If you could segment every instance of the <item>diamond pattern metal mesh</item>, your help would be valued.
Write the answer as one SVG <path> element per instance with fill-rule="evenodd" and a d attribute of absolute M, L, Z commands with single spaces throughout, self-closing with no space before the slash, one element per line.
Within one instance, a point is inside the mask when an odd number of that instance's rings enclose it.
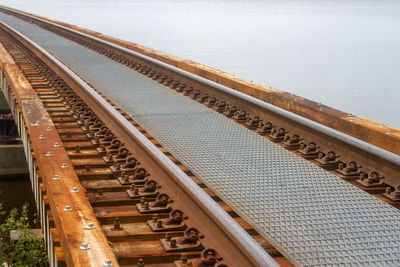
<path fill-rule="evenodd" d="M 363 266 L 400 266 L 400 214 L 398 210 L 360 190 L 326 171 L 286 150 L 198 103 L 167 88 L 163 87 L 149 79 L 119 64 L 49 32 L 1 13 L 0 18 L 54 54 L 86 79 L 129 114 L 176 157 L 187 166 L 237 212 L 253 225 L 263 236 L 282 251 L 295 265 L 308 266 L 335 266 L 340 265 Z"/>

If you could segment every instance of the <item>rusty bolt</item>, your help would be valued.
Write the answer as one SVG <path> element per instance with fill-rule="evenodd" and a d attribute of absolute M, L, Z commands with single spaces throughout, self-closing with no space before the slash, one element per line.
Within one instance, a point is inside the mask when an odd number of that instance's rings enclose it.
<path fill-rule="evenodd" d="M 157 214 L 153 214 L 152 217 L 152 219 L 155 223 L 158 219 L 158 215 Z"/>
<path fill-rule="evenodd" d="M 209 100 L 207 104 L 208 107 L 212 107 L 216 104 L 217 100 L 215 96 L 214 98 L 213 96 L 209 98 Z"/>
<path fill-rule="evenodd" d="M 168 195 L 164 193 L 160 193 L 162 194 L 157 195 L 155 203 L 154 201 L 151 206 L 154 207 L 166 207 L 170 201 Z"/>
<path fill-rule="evenodd" d="M 180 83 L 179 81 L 174 81 L 172 87 L 172 89 L 177 89 Z"/>
<path fill-rule="evenodd" d="M 190 86 L 190 87 L 187 88 L 183 93 L 183 94 L 187 96 L 191 94 L 194 90 L 194 88 Z"/>
<path fill-rule="evenodd" d="M 188 260 L 188 256 L 185 254 L 181 254 L 180 261 L 181 259 L 181 262 L 185 264 L 185 262 L 186 264 Z"/>
<path fill-rule="evenodd" d="M 165 220 L 165 224 L 169 225 L 174 224 L 181 224 L 184 218 L 183 219 L 184 212 L 178 209 L 173 209 L 169 214 L 169 218 Z"/>
<path fill-rule="evenodd" d="M 170 243 L 170 247 L 172 248 L 176 248 L 177 247 L 177 243 L 176 239 L 171 239 Z"/>
<path fill-rule="evenodd" d="M 127 176 L 125 172 L 123 175 L 122 173 L 122 180 L 125 182 L 129 182 L 129 177 L 128 174 Z M 133 183 L 132 186 L 134 187 Z"/>
<path fill-rule="evenodd" d="M 137 267 L 144 267 L 145 266 L 144 261 L 143 259 L 139 259 L 138 262 Z"/>
<path fill-rule="evenodd" d="M 119 230 L 121 229 L 120 222 L 119 218 L 115 218 L 114 223 L 114 228 L 112 229 Z"/>
<path fill-rule="evenodd" d="M 103 197 L 104 196 L 103 189 L 98 189 L 97 192 L 96 197 Z"/>
<path fill-rule="evenodd" d="M 184 236 L 180 238 L 179 237 L 178 243 L 181 244 L 194 244 L 198 241 L 200 237 L 200 233 L 198 229 L 194 227 L 188 227 L 184 232 Z"/>
<path fill-rule="evenodd" d="M 217 250 L 215 250 L 211 248 L 207 248 L 209 249 L 204 249 L 201 254 L 200 258 L 203 265 L 204 264 L 206 266 L 214 266 L 217 262 L 217 260 L 221 260 L 223 259 L 219 259 L 218 255 L 216 251 Z"/>
<path fill-rule="evenodd" d="M 165 236 L 166 241 L 169 242 L 171 239 L 171 237 L 169 233 L 166 233 Z"/>
<path fill-rule="evenodd" d="M 378 172 L 374 171 L 373 171 L 369 173 L 369 177 L 367 181 L 369 185 L 370 184 L 375 183 L 379 183 L 381 178 L 379 176 Z"/>
<path fill-rule="evenodd" d="M 184 92 L 185 88 L 186 88 L 186 84 L 180 84 L 177 91 L 181 93 Z"/>
<path fill-rule="evenodd" d="M 122 167 L 126 169 L 129 169 L 134 168 L 139 164 L 136 158 L 135 158 L 131 156 L 129 157 L 127 157 L 126 162 Z"/>
<path fill-rule="evenodd" d="M 153 180 L 149 180 L 145 182 L 143 192 L 145 192 L 152 193 L 156 191 L 157 187 L 160 187 L 156 185 L 158 184 Z"/>
<path fill-rule="evenodd" d="M 339 169 L 341 170 L 344 169 L 345 165 L 343 163 L 339 163 L 338 168 Z"/>
<path fill-rule="evenodd" d="M 114 166 L 116 170 L 120 170 L 121 168 L 119 163 L 116 163 Z"/>
<path fill-rule="evenodd" d="M 142 180 L 147 176 L 149 175 L 145 169 L 143 168 L 138 168 L 135 172 L 134 180 Z"/>
<path fill-rule="evenodd" d="M 360 180 L 362 181 L 367 178 L 367 174 L 362 172 L 361 174 L 360 172 Z"/>

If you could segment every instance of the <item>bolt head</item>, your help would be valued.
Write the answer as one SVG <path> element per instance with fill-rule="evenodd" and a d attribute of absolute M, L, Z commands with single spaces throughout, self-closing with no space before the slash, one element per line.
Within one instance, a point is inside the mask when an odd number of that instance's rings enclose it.
<path fill-rule="evenodd" d="M 44 155 L 48 156 L 52 156 L 51 152 L 49 151 Z"/>
<path fill-rule="evenodd" d="M 95 229 L 95 227 L 94 223 L 88 223 L 86 227 L 86 229 L 92 230 L 90 229 Z"/>
<path fill-rule="evenodd" d="M 54 145 L 54 147 L 60 147 L 60 145 L 57 141 Z"/>
<path fill-rule="evenodd" d="M 83 242 L 80 247 L 81 250 L 88 250 L 89 248 L 89 247 L 88 243 L 84 242 Z"/>
<path fill-rule="evenodd" d="M 60 176 L 56 174 L 55 176 L 54 174 L 53 180 L 59 180 L 60 178 Z"/>
<path fill-rule="evenodd" d="M 40 139 L 45 139 L 45 136 L 44 135 L 40 135 L 39 138 Z"/>
<path fill-rule="evenodd" d="M 62 168 L 67 168 L 68 167 L 67 163 L 63 163 L 61 167 Z"/>
<path fill-rule="evenodd" d="M 112 261 L 111 259 L 105 259 L 104 266 L 113 266 Z"/>
<path fill-rule="evenodd" d="M 71 192 L 76 193 L 78 193 L 80 191 L 76 188 L 78 187 L 73 187 L 71 191 Z"/>
<path fill-rule="evenodd" d="M 71 207 L 68 205 L 66 205 L 64 209 L 64 211 L 72 211 Z"/>

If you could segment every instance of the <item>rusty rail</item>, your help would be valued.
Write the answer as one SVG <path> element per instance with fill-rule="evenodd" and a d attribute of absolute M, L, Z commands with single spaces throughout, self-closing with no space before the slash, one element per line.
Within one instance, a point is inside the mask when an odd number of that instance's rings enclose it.
<path fill-rule="evenodd" d="M 1 28 L 10 34 L 43 61 L 76 92 L 99 117 L 118 137 L 128 147 L 133 148 L 135 157 L 141 158 L 145 162 L 148 170 L 157 177 L 164 177 L 160 182 L 161 186 L 166 189 L 170 196 L 179 200 L 174 206 L 181 209 L 191 218 L 192 224 L 200 229 L 202 233 L 210 239 L 212 244 L 220 244 L 215 248 L 223 255 L 235 255 L 234 259 L 227 258 L 226 262 L 234 266 L 246 266 L 250 264 L 256 266 L 276 266 L 275 261 L 219 206 L 180 169 L 144 136 L 123 116 L 103 98 L 76 75 L 54 57 L 18 32 L 2 23 Z M 65 250 L 72 250 L 71 246 L 65 246 Z"/>

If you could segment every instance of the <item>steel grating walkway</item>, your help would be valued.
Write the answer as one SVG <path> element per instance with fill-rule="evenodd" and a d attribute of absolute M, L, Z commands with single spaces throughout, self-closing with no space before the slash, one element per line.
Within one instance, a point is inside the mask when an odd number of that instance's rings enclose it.
<path fill-rule="evenodd" d="M 299 157 L 204 106 L 168 88 L 164 87 L 142 75 L 122 65 L 52 33 L 13 17 L 0 13 L 0 19 L 33 40 L 63 61 L 129 114 L 177 158 L 187 166 L 239 214 L 250 222 L 268 240 L 297 265 L 306 266 L 335 266 L 340 265 L 363 266 L 400 266 L 400 212 L 396 209 L 311 163 Z"/>

